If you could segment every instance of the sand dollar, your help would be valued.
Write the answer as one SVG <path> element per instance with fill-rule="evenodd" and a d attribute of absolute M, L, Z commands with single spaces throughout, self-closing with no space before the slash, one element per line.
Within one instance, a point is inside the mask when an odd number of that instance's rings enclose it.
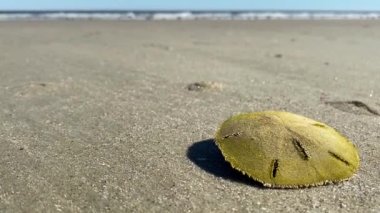
<path fill-rule="evenodd" d="M 246 113 L 233 116 L 224 122 L 216 133 L 216 143 L 227 161 L 236 169 L 269 187 L 286 188 L 293 188 L 313 186 L 345 180 L 351 177 L 357 170 L 359 166 L 359 157 L 357 149 L 352 142 L 332 128 L 323 123 L 298 115 L 286 112 L 267 111 L 263 112 Z"/>

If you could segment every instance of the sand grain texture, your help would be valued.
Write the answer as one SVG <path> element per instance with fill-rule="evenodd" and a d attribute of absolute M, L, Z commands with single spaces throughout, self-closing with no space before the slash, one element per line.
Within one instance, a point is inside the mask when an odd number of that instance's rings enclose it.
<path fill-rule="evenodd" d="M 281 212 L 380 212 L 380 173 L 378 162 L 380 155 L 380 117 L 355 104 L 342 105 L 359 101 L 379 113 L 380 85 L 379 61 L 380 49 L 380 22 L 374 21 L 240 21 L 227 22 L 219 21 L 160 22 L 76 21 L 40 22 L 0 22 L 0 29 L 0 177 L 0 212 L 107 212 Z M 349 137 L 358 147 L 362 161 L 358 174 L 350 181 L 335 185 L 295 190 L 268 190 L 238 174 L 226 164 L 211 139 L 220 123 L 235 113 L 264 110 L 285 110 L 327 123 Z M 186 86 L 195 82 L 215 82 L 223 86 L 223 90 L 189 91 Z"/>

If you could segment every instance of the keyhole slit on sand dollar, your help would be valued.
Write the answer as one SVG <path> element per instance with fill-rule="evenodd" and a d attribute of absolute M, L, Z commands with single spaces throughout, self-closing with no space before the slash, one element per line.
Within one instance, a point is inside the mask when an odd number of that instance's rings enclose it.
<path fill-rule="evenodd" d="M 224 122 L 217 131 L 215 138 L 215 142 L 222 153 L 226 161 L 230 163 L 233 168 L 268 187 L 281 188 L 297 188 L 315 186 L 338 182 L 346 180 L 353 176 L 357 171 L 359 167 L 359 156 L 358 151 L 354 144 L 333 128 L 325 124 L 302 116 L 287 112 L 279 111 L 266 111 L 262 112 L 242 113 L 231 117 Z"/>

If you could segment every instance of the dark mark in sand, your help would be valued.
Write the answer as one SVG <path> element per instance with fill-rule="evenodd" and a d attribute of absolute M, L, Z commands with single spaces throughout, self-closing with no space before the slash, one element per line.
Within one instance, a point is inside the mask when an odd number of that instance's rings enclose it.
<path fill-rule="evenodd" d="M 202 82 L 197 82 L 187 85 L 187 89 L 190 91 L 196 91 L 198 92 L 206 90 L 222 90 L 223 87 L 221 83 L 214 82 L 210 82 L 200 81 Z"/>
<path fill-rule="evenodd" d="M 325 102 L 325 104 L 333 106 L 333 107 L 342 111 L 347 112 L 354 114 L 360 114 L 373 115 L 380 116 L 380 113 L 376 110 L 370 107 L 366 104 L 360 101 L 359 101 L 353 100 L 355 101 L 331 101 Z"/>
<path fill-rule="evenodd" d="M 275 57 L 278 58 L 282 58 L 284 56 L 281 54 L 275 54 Z"/>

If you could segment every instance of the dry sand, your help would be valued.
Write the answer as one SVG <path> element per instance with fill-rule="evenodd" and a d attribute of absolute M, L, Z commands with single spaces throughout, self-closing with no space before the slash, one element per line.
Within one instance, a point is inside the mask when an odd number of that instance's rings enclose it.
<path fill-rule="evenodd" d="M 380 207 L 380 144 L 380 79 L 380 21 L 216 21 L 128 22 L 106 21 L 58 21 L 54 22 L 0 22 L 0 212 L 7 212 L 119 212 L 302 212 L 380 212 Z M 348 136 L 359 148 L 362 162 L 359 172 L 349 181 L 334 185 L 295 190 L 266 189 L 232 170 L 225 162 L 211 140 L 219 124 L 234 113 L 269 109 L 294 112 L 329 124 Z M 193 84 L 202 81 L 215 84 Z"/>

